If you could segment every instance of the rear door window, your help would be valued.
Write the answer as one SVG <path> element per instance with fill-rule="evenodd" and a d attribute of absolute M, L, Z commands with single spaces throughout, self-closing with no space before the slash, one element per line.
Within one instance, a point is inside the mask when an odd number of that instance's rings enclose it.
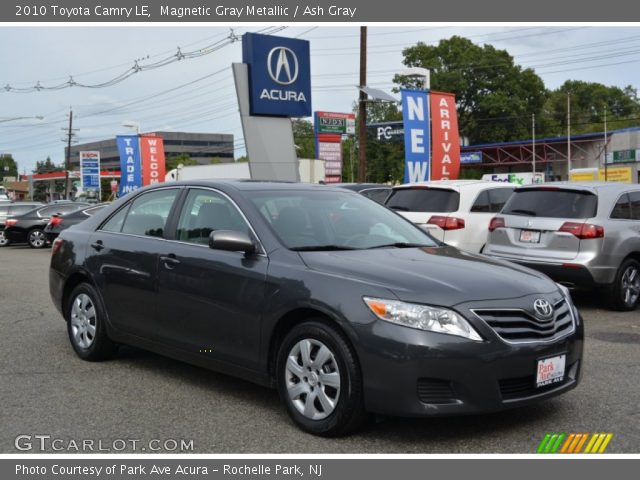
<path fill-rule="evenodd" d="M 633 192 L 629 194 L 630 201 L 631 207 L 631 218 L 634 220 L 640 220 L 640 191 L 636 191 L 638 192 Z"/>
<path fill-rule="evenodd" d="M 631 208 L 628 194 L 623 194 L 618 200 L 615 205 L 611 214 L 611 219 L 622 219 L 627 220 L 631 218 Z"/>
<path fill-rule="evenodd" d="M 377 202 L 377 203 L 384 204 L 385 200 L 386 200 L 390 193 L 390 189 L 369 189 L 361 192 L 364 196 Z"/>
<path fill-rule="evenodd" d="M 491 213 L 489 194 L 487 190 L 480 193 L 476 199 L 471 209 L 471 212 L 478 213 Z"/>
<path fill-rule="evenodd" d="M 395 190 L 393 192 L 385 204 L 390 208 L 398 211 L 419 212 L 427 212 L 448 213 L 457 211 L 459 207 L 460 194 L 456 191 L 447 189 L 429 188 L 418 187 L 414 188 L 403 188 Z"/>
<path fill-rule="evenodd" d="M 594 217 L 597 210 L 597 195 L 588 192 L 558 189 L 543 188 L 539 189 L 527 189 L 516 191 L 506 203 L 502 213 L 512 215 L 517 215 L 552 218 L 584 219 Z"/>
<path fill-rule="evenodd" d="M 133 201 L 129 210 L 126 218 L 122 227 L 122 233 L 156 237 L 163 237 L 165 230 L 166 223 L 178 191 L 177 189 L 151 191 L 141 195 Z"/>

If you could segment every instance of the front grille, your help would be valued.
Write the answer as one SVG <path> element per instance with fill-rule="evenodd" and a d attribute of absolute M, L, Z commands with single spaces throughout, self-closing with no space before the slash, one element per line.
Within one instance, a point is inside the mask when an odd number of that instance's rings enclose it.
<path fill-rule="evenodd" d="M 522 309 L 490 309 L 472 310 L 476 315 L 483 320 L 504 340 L 509 343 L 520 343 L 543 342 L 551 341 L 562 337 L 572 332 L 574 328 L 573 318 L 568 303 L 563 299 L 554 305 L 554 316 L 547 320 L 542 320 Z"/>
<path fill-rule="evenodd" d="M 417 386 L 418 397 L 421 402 L 429 404 L 444 404 L 457 403 L 458 399 L 456 398 L 455 393 L 449 381 L 438 379 L 423 378 L 418 379 Z"/>
<path fill-rule="evenodd" d="M 576 372 L 574 368 L 575 363 L 566 368 L 565 375 L 563 381 L 540 387 L 536 387 L 535 382 L 536 378 L 535 375 L 531 375 L 523 377 L 505 379 L 499 380 L 499 387 L 503 400 L 511 400 L 531 396 L 555 389 L 571 381 L 575 380 Z"/>

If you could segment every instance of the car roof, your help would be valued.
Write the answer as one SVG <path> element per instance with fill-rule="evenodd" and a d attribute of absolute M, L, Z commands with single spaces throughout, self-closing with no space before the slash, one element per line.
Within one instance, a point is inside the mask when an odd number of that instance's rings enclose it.
<path fill-rule="evenodd" d="M 393 188 L 395 189 L 400 189 L 416 187 L 440 188 L 459 191 L 468 188 L 473 189 L 486 187 L 490 188 L 507 187 L 511 186 L 515 188 L 515 185 L 504 182 L 499 182 L 484 180 L 437 180 L 435 181 L 419 182 L 400 185 Z"/>
<path fill-rule="evenodd" d="M 614 193 L 626 191 L 633 189 L 640 189 L 640 186 L 636 184 L 623 183 L 617 182 L 582 182 L 564 181 L 562 182 L 555 182 L 533 185 L 526 185 L 518 188 L 518 190 L 541 188 L 553 188 L 588 191 L 592 192 L 605 191 L 608 193 Z"/>

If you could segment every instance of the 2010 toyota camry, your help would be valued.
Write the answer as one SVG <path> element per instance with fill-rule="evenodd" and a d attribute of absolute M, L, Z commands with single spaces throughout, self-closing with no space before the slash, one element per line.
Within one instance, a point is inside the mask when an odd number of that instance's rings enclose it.
<path fill-rule="evenodd" d="M 83 360 L 101 360 L 113 356 L 119 344 L 132 345 L 277 388 L 292 420 L 305 431 L 326 436 L 344 435 L 362 425 L 370 413 L 406 416 L 451 415 L 494 411 L 537 402 L 573 389 L 578 383 L 583 346 L 583 324 L 567 290 L 536 271 L 445 246 L 394 212 L 354 192 L 324 186 L 250 181 L 194 181 L 158 185 L 131 193 L 89 219 L 65 231 L 54 241 L 50 272 L 50 288 L 53 301 L 66 320 L 71 346 Z"/>

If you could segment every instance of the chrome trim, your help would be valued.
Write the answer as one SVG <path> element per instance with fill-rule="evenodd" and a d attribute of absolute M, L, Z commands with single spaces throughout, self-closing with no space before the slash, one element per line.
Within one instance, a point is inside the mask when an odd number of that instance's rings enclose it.
<path fill-rule="evenodd" d="M 549 343 L 557 341 L 575 333 L 577 321 L 571 304 L 563 295 L 563 299 L 553 304 L 555 310 L 558 305 L 564 301 L 567 305 L 571 320 L 571 329 L 567 332 L 560 336 L 545 340 L 525 341 L 512 341 L 505 339 L 488 324 L 477 312 L 507 311 L 512 312 L 521 312 L 536 321 L 536 317 L 531 316 L 531 314 L 524 309 L 516 308 L 491 308 L 469 309 L 472 313 L 490 329 L 491 329 L 500 340 L 507 344 L 513 345 L 534 344 Z M 553 319 L 555 325 L 556 318 L 555 313 Z"/>

